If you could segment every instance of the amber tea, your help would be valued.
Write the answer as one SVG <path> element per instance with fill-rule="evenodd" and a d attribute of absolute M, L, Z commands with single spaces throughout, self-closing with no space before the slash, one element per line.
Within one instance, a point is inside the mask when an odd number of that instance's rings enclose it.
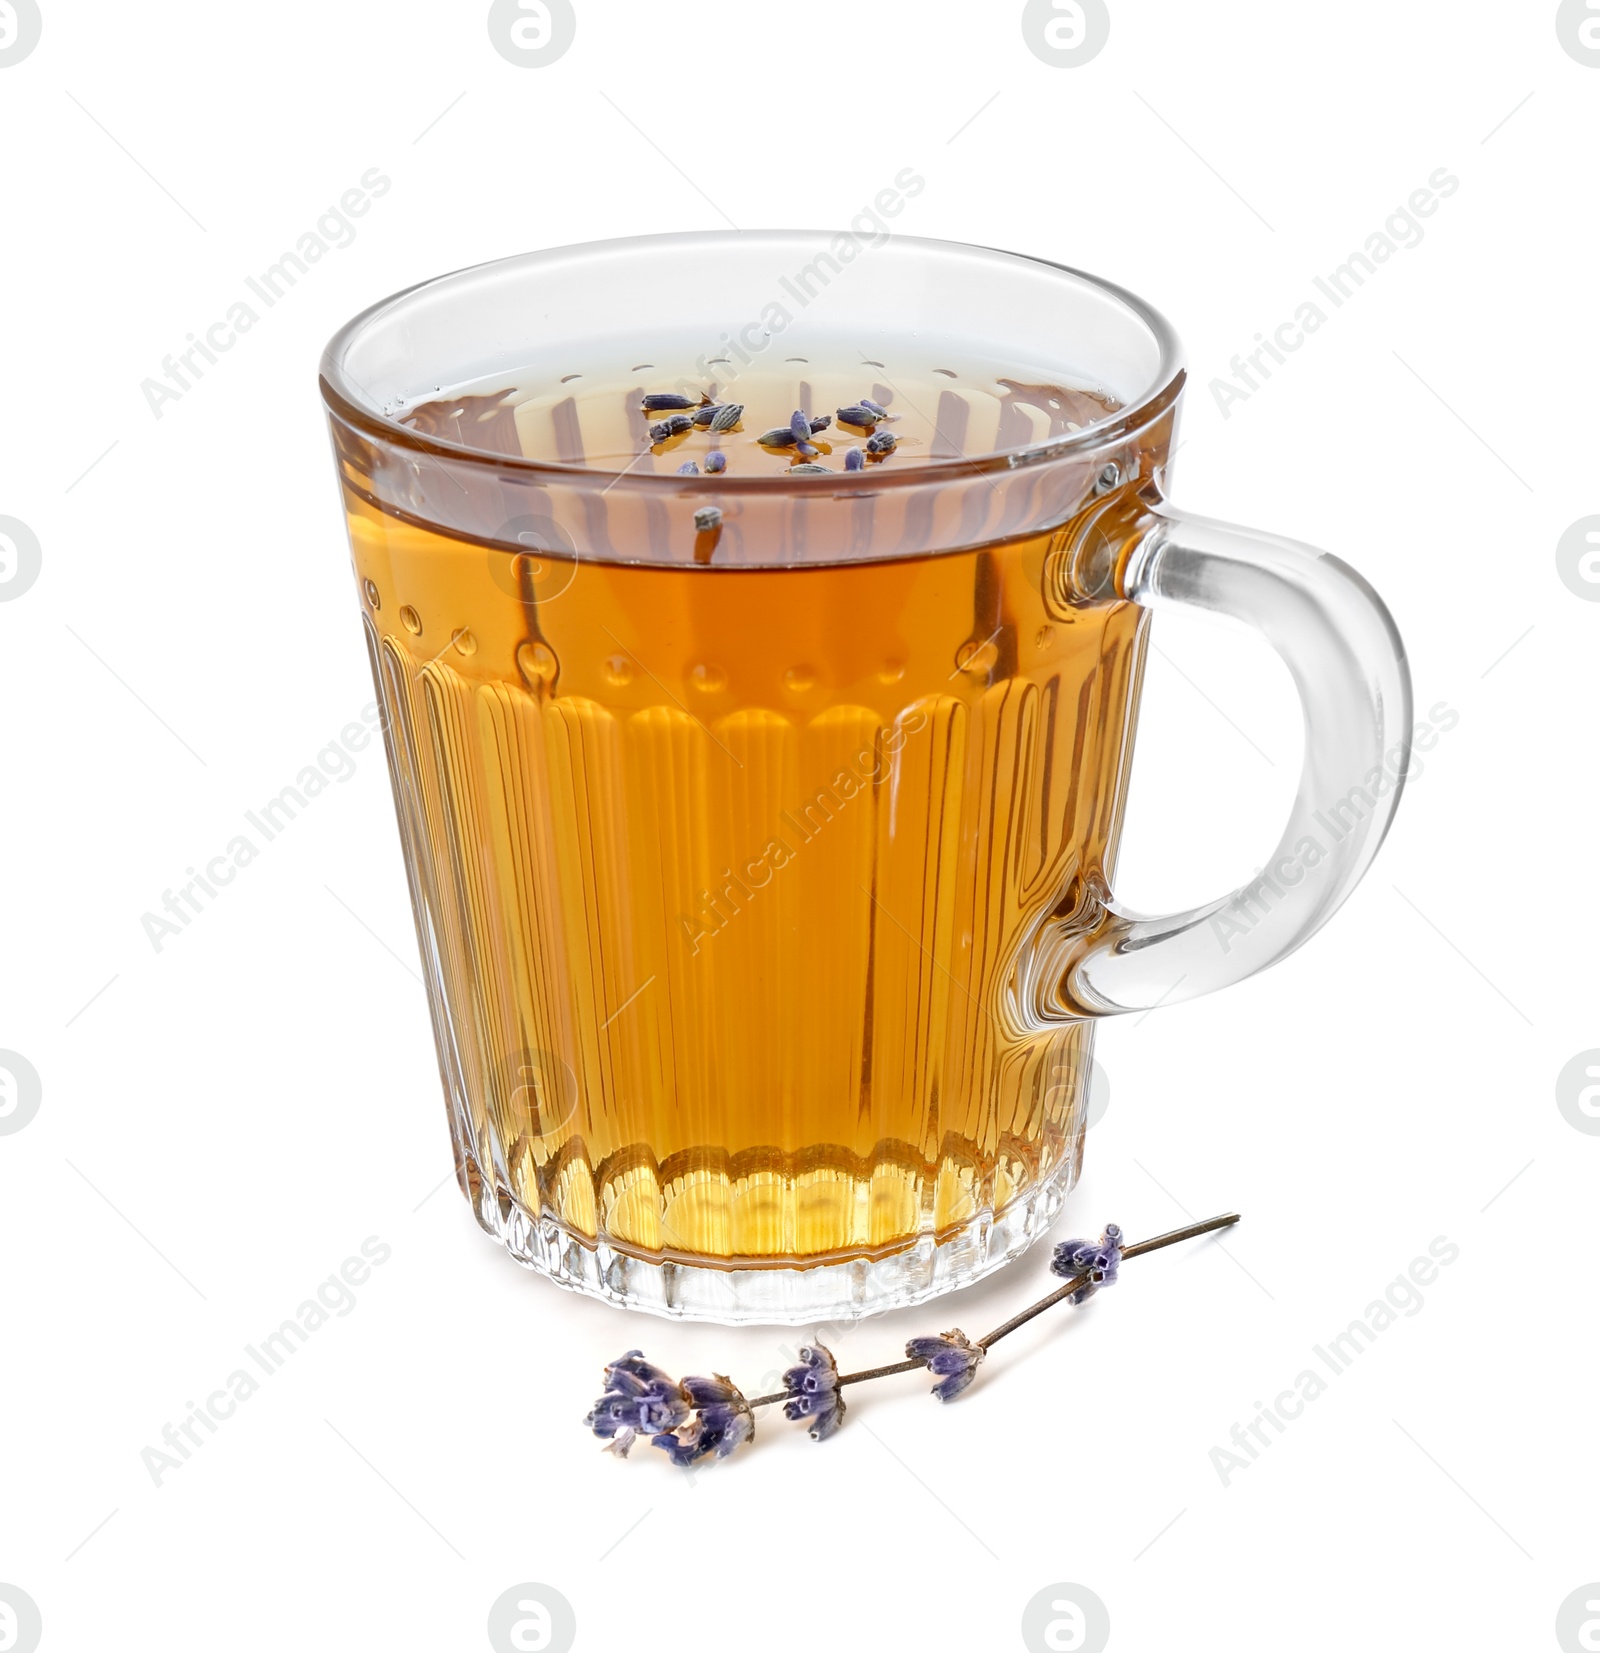
<path fill-rule="evenodd" d="M 1073 1151 L 1082 1028 L 1006 1033 L 990 1010 L 1038 903 L 1110 861 L 1120 815 L 1127 725 L 1138 680 L 1138 611 L 1127 605 L 1064 615 L 1047 612 L 1038 584 L 1046 536 L 931 556 L 832 563 L 824 546 L 803 569 L 572 561 L 536 550 L 493 568 L 480 547 L 391 517 L 351 494 L 350 529 L 379 652 L 381 683 L 431 866 L 449 870 L 435 894 L 438 962 L 477 1140 L 502 1144 L 509 1192 L 576 1235 L 705 1263 L 887 1252 L 1009 1204 Z M 543 396 L 475 391 L 408 411 L 403 422 L 601 466 L 680 464 L 721 452 L 732 475 L 775 475 L 808 462 L 835 466 L 885 432 L 896 445 L 871 464 L 921 464 L 983 423 L 983 442 L 1009 421 L 1047 435 L 1093 407 L 1082 392 L 899 377 L 843 361 L 742 374 L 704 405 L 745 407 L 741 423 L 721 433 L 702 423 L 653 445 L 644 399 L 668 374 Z M 757 441 L 802 409 L 833 421 L 810 441 L 815 457 Z M 837 418 L 865 396 L 892 416 L 852 430 Z"/>

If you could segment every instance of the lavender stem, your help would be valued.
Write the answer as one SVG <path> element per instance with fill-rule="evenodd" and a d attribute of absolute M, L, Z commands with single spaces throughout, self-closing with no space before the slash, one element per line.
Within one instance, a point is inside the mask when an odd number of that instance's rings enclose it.
<path fill-rule="evenodd" d="M 1241 1220 L 1238 1212 L 1224 1215 L 1182 1227 L 1123 1248 L 1122 1261 L 1232 1226 Z M 1071 1279 L 979 1340 L 978 1347 L 987 1349 L 1088 1283 L 1088 1274 Z M 837 1381 L 840 1386 L 908 1372 L 926 1370 L 926 1361 L 909 1359 L 894 1363 L 840 1375 Z M 787 1400 L 793 1397 L 786 1391 L 754 1398 L 747 1403 L 753 1409 Z"/>

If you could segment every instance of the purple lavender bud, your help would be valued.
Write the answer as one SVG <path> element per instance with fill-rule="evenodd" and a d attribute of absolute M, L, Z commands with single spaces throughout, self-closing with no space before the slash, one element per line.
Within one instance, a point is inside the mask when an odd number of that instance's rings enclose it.
<path fill-rule="evenodd" d="M 815 434 L 829 427 L 832 422 L 832 416 L 822 415 L 809 420 L 809 429 L 811 434 Z"/>
<path fill-rule="evenodd" d="M 861 449 L 851 448 L 845 455 L 844 467 L 847 472 L 857 472 L 865 469 L 865 459 Z"/>
<path fill-rule="evenodd" d="M 651 426 L 649 432 L 652 444 L 658 444 L 693 428 L 693 419 L 683 414 L 674 414 L 668 419 Z"/>
<path fill-rule="evenodd" d="M 714 450 L 707 455 L 704 468 L 708 474 L 720 474 L 726 469 L 727 459 L 725 453 L 720 450 Z"/>
<path fill-rule="evenodd" d="M 877 432 L 870 437 L 866 445 L 867 454 L 882 455 L 893 452 L 898 443 L 898 438 L 891 432 Z"/>
<path fill-rule="evenodd" d="M 796 443 L 796 450 L 802 457 L 811 458 L 816 456 L 819 451 L 817 447 L 805 440 L 801 440 Z"/>
<path fill-rule="evenodd" d="M 725 1376 L 687 1377 L 681 1387 L 695 1411 L 693 1419 L 673 1430 L 656 1433 L 651 1443 L 667 1452 L 676 1466 L 687 1468 L 709 1456 L 724 1458 L 753 1436 L 753 1415 L 741 1392 Z"/>
<path fill-rule="evenodd" d="M 1083 1303 L 1100 1289 L 1117 1283 L 1122 1257 L 1122 1231 L 1117 1224 L 1108 1224 L 1098 1241 L 1071 1239 L 1058 1243 L 1054 1251 L 1050 1270 L 1064 1280 L 1087 1274 L 1088 1280 L 1082 1287 L 1070 1294 L 1069 1300 L 1076 1305 Z"/>
<path fill-rule="evenodd" d="M 695 475 L 699 474 L 699 466 L 694 460 L 688 460 L 678 467 L 677 475 Z"/>
<path fill-rule="evenodd" d="M 707 506 L 695 511 L 693 520 L 697 533 L 713 532 L 722 528 L 723 514 L 720 508 L 713 506 Z"/>
<path fill-rule="evenodd" d="M 912 1338 L 906 1345 L 907 1358 L 921 1361 L 943 1381 L 933 1386 L 932 1392 L 941 1402 L 956 1398 L 973 1380 L 977 1366 L 988 1353 L 982 1346 L 972 1344 L 958 1328 L 935 1337 Z"/>
<path fill-rule="evenodd" d="M 817 464 L 808 463 L 791 466 L 785 475 L 789 476 L 802 475 L 826 475 L 833 474 L 828 467 Z"/>
<path fill-rule="evenodd" d="M 791 416 L 789 428 L 796 442 L 804 444 L 811 433 L 811 425 L 808 414 L 801 410 L 796 410 Z"/>
<path fill-rule="evenodd" d="M 682 1426 L 690 1416 L 691 1402 L 686 1391 L 659 1368 L 646 1361 L 639 1350 L 633 1350 L 604 1368 L 605 1391 L 584 1421 L 597 1437 L 614 1443 L 617 1454 L 625 1456 L 636 1434 L 653 1434 Z"/>
<path fill-rule="evenodd" d="M 890 411 L 878 403 L 868 398 L 862 398 L 861 406 L 880 420 L 897 420 L 900 416 Z"/>
<path fill-rule="evenodd" d="M 814 1440 L 826 1440 L 842 1425 L 846 1409 L 835 1358 L 825 1346 L 818 1344 L 802 1347 L 799 1352 L 799 1364 L 786 1370 L 783 1375 L 784 1386 L 790 1397 L 785 1404 L 785 1414 L 792 1422 L 809 1418 L 808 1432 Z"/>
<path fill-rule="evenodd" d="M 786 427 L 770 429 L 757 438 L 758 444 L 769 447 L 781 448 L 795 445 L 797 439 L 792 429 Z"/>
<path fill-rule="evenodd" d="M 693 421 L 698 428 L 722 431 L 736 424 L 743 411 L 742 404 L 721 404 L 708 402 L 692 415 Z"/>
<path fill-rule="evenodd" d="M 841 423 L 872 430 L 880 416 L 864 403 L 838 408 L 837 413 Z"/>
<path fill-rule="evenodd" d="M 641 407 L 644 412 L 661 412 L 690 409 L 698 405 L 695 399 L 679 393 L 650 393 L 642 398 Z"/>

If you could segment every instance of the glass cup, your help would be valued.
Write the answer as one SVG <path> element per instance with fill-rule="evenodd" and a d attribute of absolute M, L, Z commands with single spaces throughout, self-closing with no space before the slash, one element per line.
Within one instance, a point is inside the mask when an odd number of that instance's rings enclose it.
<path fill-rule="evenodd" d="M 1047 1231 L 1079 1173 L 1094 1022 L 1213 992 L 1283 958 L 1329 919 L 1374 858 L 1410 762 L 1411 694 L 1401 640 L 1371 586 L 1339 560 L 1278 537 L 1188 516 L 1165 499 L 1184 372 L 1174 331 L 1147 303 L 1107 283 L 1040 259 L 943 242 L 785 232 L 659 236 L 507 258 L 421 284 L 357 316 L 329 345 L 321 369 L 389 760 L 461 1188 L 481 1225 L 520 1261 L 564 1285 L 624 1306 L 711 1320 L 817 1323 L 909 1305 L 983 1277 Z M 1253 883 L 1187 912 L 1142 916 L 1118 902 L 1111 885 L 1152 609 L 1169 605 L 1229 615 L 1262 631 L 1288 664 L 1305 708 L 1305 771 L 1278 849 Z M 853 471 L 679 472 L 678 436 L 651 441 L 643 393 L 687 385 L 686 402 L 763 401 L 762 423 L 851 386 L 930 433 L 921 450 Z"/>

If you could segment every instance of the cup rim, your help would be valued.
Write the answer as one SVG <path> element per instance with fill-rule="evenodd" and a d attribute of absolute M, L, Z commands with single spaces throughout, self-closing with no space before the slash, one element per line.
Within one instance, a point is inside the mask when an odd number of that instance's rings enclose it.
<path fill-rule="evenodd" d="M 422 292 L 494 267 L 540 262 L 603 249 L 691 244 L 747 247 L 762 240 L 831 243 L 842 231 L 806 229 L 769 229 L 753 231 L 697 231 L 608 238 L 535 250 L 460 267 L 399 289 L 353 316 L 326 343 L 319 366 L 319 385 L 325 407 L 342 421 L 393 447 L 486 470 L 613 488 L 636 487 L 670 495 L 703 496 L 711 486 L 720 495 L 826 494 L 813 477 L 788 481 L 784 475 L 712 476 L 601 469 L 587 465 L 492 452 L 417 432 L 386 417 L 346 374 L 340 362 L 367 326 Z M 1075 266 L 1008 249 L 947 239 L 894 235 L 893 242 L 936 255 L 977 251 L 1038 266 L 1096 289 L 1121 303 L 1150 331 L 1160 354 L 1150 383 L 1122 407 L 1072 433 L 1043 442 L 930 461 L 914 467 L 877 466 L 839 481 L 852 494 L 918 486 L 1060 460 L 1078 460 L 1124 441 L 1156 420 L 1176 402 L 1187 377 L 1181 339 L 1163 313 L 1127 288 Z"/>

